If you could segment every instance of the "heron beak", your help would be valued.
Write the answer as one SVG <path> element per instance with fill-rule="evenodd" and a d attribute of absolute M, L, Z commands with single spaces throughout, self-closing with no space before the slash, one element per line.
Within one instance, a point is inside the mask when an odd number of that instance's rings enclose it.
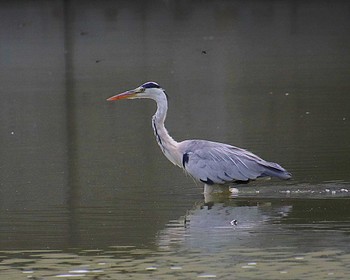
<path fill-rule="evenodd" d="M 130 90 L 125 92 L 124 92 L 117 95 L 111 97 L 106 100 L 109 101 L 114 101 L 124 99 L 131 99 L 135 97 L 137 95 L 138 91 L 134 90 Z"/>

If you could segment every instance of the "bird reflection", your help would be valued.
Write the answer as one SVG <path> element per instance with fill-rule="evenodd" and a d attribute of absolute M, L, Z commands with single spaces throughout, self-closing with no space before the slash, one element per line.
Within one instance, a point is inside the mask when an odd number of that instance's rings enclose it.
<path fill-rule="evenodd" d="M 175 221 L 171 221 L 170 226 L 160 232 L 157 240 L 159 247 L 180 246 L 193 249 L 196 248 L 203 248 L 214 251 L 229 245 L 243 245 L 248 242 L 261 242 L 251 238 L 251 233 L 256 231 L 263 234 L 259 237 L 264 239 L 267 237 L 264 233 L 269 226 L 288 216 L 293 206 L 287 205 L 275 204 L 268 200 L 257 200 L 227 199 L 220 202 L 198 203 L 182 217 Z"/>

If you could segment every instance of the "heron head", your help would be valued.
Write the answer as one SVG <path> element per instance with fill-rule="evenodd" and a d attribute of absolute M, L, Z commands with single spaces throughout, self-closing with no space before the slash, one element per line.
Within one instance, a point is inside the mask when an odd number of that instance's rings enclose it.
<path fill-rule="evenodd" d="M 157 100 L 160 96 L 165 94 L 164 90 L 156 83 L 154 82 L 147 82 L 132 90 L 129 90 L 119 94 L 113 96 L 107 99 L 107 101 L 114 101 L 124 99 L 148 98 L 152 99 Z"/>

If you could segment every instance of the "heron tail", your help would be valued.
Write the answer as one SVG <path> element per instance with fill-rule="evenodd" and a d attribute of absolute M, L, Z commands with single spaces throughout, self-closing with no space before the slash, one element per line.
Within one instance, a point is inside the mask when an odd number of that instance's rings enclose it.
<path fill-rule="evenodd" d="M 292 178 L 292 174 L 279 165 L 275 163 L 268 162 L 268 164 L 263 166 L 265 167 L 265 168 L 264 172 L 258 177 L 275 177 L 280 179 L 287 180 Z"/>

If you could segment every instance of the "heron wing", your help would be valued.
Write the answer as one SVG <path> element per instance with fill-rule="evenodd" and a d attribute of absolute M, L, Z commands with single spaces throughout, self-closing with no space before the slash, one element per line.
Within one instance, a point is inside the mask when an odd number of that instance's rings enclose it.
<path fill-rule="evenodd" d="M 208 184 L 223 184 L 235 181 L 246 181 L 260 177 L 267 176 L 274 176 L 282 178 L 282 173 L 289 174 L 280 166 L 278 164 L 266 161 L 246 150 L 229 145 L 220 143 L 202 140 L 188 140 L 182 142 L 180 145 L 183 155 L 183 167 L 188 173 L 196 179 Z"/>

